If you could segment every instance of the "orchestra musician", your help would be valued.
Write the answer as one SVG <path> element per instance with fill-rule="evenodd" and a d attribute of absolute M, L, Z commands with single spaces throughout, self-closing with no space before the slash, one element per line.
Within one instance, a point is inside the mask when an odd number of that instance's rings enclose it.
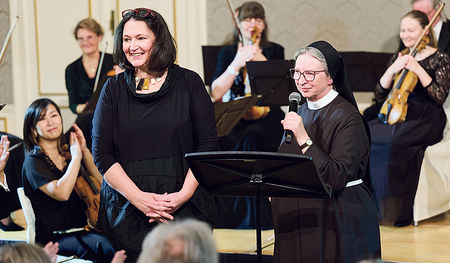
<path fill-rule="evenodd" d="M 54 102 L 48 99 L 37 99 L 27 109 L 24 120 L 24 144 L 28 152 L 23 165 L 22 172 L 24 189 L 25 193 L 30 200 L 35 214 L 36 242 L 42 245 L 52 242 L 59 242 L 59 254 L 67 256 L 75 255 L 81 258 L 98 262 L 111 262 L 114 255 L 114 248 L 106 238 L 97 232 L 84 230 L 87 222 L 87 205 L 76 193 L 75 188 L 78 184 L 77 180 L 82 163 L 84 164 L 92 180 L 102 181 L 102 177 L 93 162 L 93 158 L 86 144 L 82 131 L 74 124 L 74 131 L 70 136 L 70 152 L 64 143 L 63 126 L 60 109 Z"/>
<path fill-rule="evenodd" d="M 212 95 L 215 100 L 225 102 L 236 99 L 250 93 L 250 88 L 248 80 L 248 74 L 245 74 L 245 66 L 248 61 L 284 60 L 284 49 L 281 45 L 268 41 L 268 27 L 263 6 L 257 2 L 246 2 L 237 9 L 238 28 L 241 33 L 243 42 L 239 42 L 237 29 L 235 30 L 234 43 L 223 47 L 218 56 L 217 64 L 211 85 Z M 267 115 L 259 118 L 255 118 L 245 115 L 227 135 L 219 137 L 219 151 L 261 151 L 276 152 L 284 132 L 281 121 L 284 117 L 284 112 L 278 107 L 271 107 Z M 230 214 L 223 215 L 216 219 L 214 226 L 222 228 L 256 228 L 254 198 L 231 198 L 227 198 Z M 263 229 L 273 229 L 269 202 L 267 198 L 262 198 L 261 205 L 261 224 Z M 252 35 L 256 33 L 256 40 L 253 42 Z"/>
<path fill-rule="evenodd" d="M 102 40 L 104 32 L 100 25 L 93 18 L 86 18 L 79 22 L 74 29 L 74 35 L 82 52 L 82 56 L 66 67 L 65 74 L 66 87 L 69 97 L 69 106 L 73 113 L 80 115 L 86 106 L 94 91 L 95 78 L 97 74 L 101 56 L 101 52 L 99 50 L 99 44 Z M 112 54 L 105 53 L 103 61 L 100 70 L 99 83 L 98 87 L 101 88 L 106 79 L 105 78 L 110 71 L 115 69 Z"/>
<path fill-rule="evenodd" d="M 407 99 L 408 107 L 405 121 L 392 124 L 385 124 L 377 119 L 371 120 L 369 123 L 372 136 L 371 159 L 371 169 L 376 196 L 380 210 L 379 217 L 380 221 L 393 222 L 396 227 L 411 225 L 413 218 L 413 205 L 416 192 L 425 149 L 429 146 L 438 142 L 442 139 L 446 118 L 442 105 L 447 98 L 450 86 L 450 63 L 449 56 L 442 51 L 437 50 L 437 43 L 432 29 L 425 33 L 430 42 L 414 56 L 408 54 L 419 40 L 429 22 L 427 15 L 420 11 L 413 10 L 401 18 L 400 37 L 406 49 L 392 57 L 385 72 L 374 90 L 377 101 L 383 101 L 393 87 L 394 79 L 398 73 L 405 69 L 416 75 L 418 80 L 412 91 Z"/>
<path fill-rule="evenodd" d="M 437 42 L 437 49 L 450 55 L 450 23 L 446 17 L 445 12 L 441 12 L 439 16 L 436 19 L 432 26 Z M 442 0 L 412 0 L 411 2 L 414 10 L 422 11 L 427 15 L 429 20 L 431 20 L 439 8 L 442 4 Z M 399 51 L 402 51 L 405 47 L 403 41 L 400 41 L 400 47 Z"/>

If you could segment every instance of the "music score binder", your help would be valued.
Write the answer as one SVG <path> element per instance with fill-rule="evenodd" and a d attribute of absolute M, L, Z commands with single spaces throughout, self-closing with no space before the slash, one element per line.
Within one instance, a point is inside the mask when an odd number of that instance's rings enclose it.
<path fill-rule="evenodd" d="M 253 95 L 254 96 L 244 97 L 234 100 L 228 102 L 220 103 L 216 103 L 214 106 L 215 118 L 218 137 L 222 136 L 227 135 L 251 107 L 257 103 L 261 98 L 261 96 Z"/>

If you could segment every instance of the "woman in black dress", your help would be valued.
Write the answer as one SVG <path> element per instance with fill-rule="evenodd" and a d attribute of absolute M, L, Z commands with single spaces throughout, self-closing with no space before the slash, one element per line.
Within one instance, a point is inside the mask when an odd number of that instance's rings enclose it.
<path fill-rule="evenodd" d="M 152 228 L 159 223 L 181 218 L 192 217 L 211 223 L 216 208 L 213 197 L 207 196 L 205 191 L 198 184 L 184 157 L 186 153 L 194 152 L 213 151 L 217 146 L 216 127 L 212 102 L 200 77 L 197 73 L 174 64 L 176 57 L 176 49 L 174 40 L 162 16 L 154 10 L 143 8 L 124 11 L 115 35 L 114 54 L 115 62 L 126 71 L 108 80 L 101 93 L 94 116 L 93 127 L 93 153 L 96 164 L 105 179 L 101 191 L 101 201 L 99 220 L 103 231 L 117 249 L 126 249 L 128 262 L 135 262 L 140 252 L 143 239 Z"/>
<path fill-rule="evenodd" d="M 437 43 L 432 29 L 428 31 L 429 44 L 413 57 L 407 54 L 415 44 L 429 22 L 426 14 L 420 11 L 411 11 L 402 18 L 400 36 L 403 42 L 407 48 L 402 52 L 393 56 L 388 65 L 387 69 L 376 88 L 375 93 L 377 100 L 381 101 L 386 98 L 393 85 L 393 78 L 404 68 L 417 75 L 418 80 L 413 92 L 409 94 L 406 121 L 393 124 L 383 124 L 383 115 L 380 120 L 375 119 L 369 122 L 372 136 L 371 159 L 371 169 L 375 191 L 380 210 L 379 217 L 380 221 L 391 222 L 398 227 L 410 225 L 413 219 L 413 204 L 418 184 L 420 171 L 425 149 L 430 145 L 437 143 L 442 139 L 446 118 L 442 105 L 447 98 L 450 86 L 450 61 L 447 54 L 437 50 Z"/>
<path fill-rule="evenodd" d="M 62 119 L 59 107 L 52 101 L 48 99 L 38 99 L 29 106 L 26 112 L 24 120 L 24 143 L 28 153 L 25 159 L 22 170 L 24 192 L 30 200 L 35 214 L 36 242 L 44 245 L 51 241 L 59 243 L 59 254 L 69 256 L 73 255 L 96 262 L 111 262 L 114 255 L 114 250 L 110 242 L 103 236 L 94 231 L 87 231 L 83 230 L 87 223 L 86 213 L 87 207 L 77 194 L 75 188 L 81 165 L 85 166 L 92 180 L 102 181 L 102 177 L 93 163 L 93 158 L 86 144 L 82 131 L 74 124 L 74 131 L 70 136 L 70 152 L 64 142 Z M 81 232 L 63 233 L 68 230 L 81 228 Z"/>
<path fill-rule="evenodd" d="M 234 43 L 224 46 L 219 53 L 211 87 L 212 96 L 218 101 L 225 102 L 238 99 L 251 93 L 248 74 L 244 74 L 246 62 L 251 61 L 284 60 L 284 47 L 268 40 L 268 27 L 263 6 L 257 2 L 251 2 L 243 3 L 237 10 L 238 26 L 243 37 L 242 44 L 235 33 Z M 219 151 L 259 151 L 276 152 L 280 143 L 284 131 L 280 121 L 284 118 L 284 112 L 278 107 L 253 107 L 239 121 L 227 135 L 219 137 Z M 248 197 L 228 197 L 227 201 L 229 213 L 222 215 L 215 220 L 214 226 L 220 228 L 256 228 L 256 211 L 254 198 Z M 261 224 L 263 229 L 272 229 L 273 227 L 270 204 L 267 198 L 261 198 Z"/>

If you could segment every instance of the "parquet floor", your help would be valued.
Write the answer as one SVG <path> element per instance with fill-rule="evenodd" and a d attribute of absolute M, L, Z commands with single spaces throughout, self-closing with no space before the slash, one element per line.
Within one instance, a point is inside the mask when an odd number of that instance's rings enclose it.
<path fill-rule="evenodd" d="M 450 262 L 450 212 L 448 212 L 420 222 L 417 227 L 411 225 L 406 227 L 398 228 L 393 226 L 385 225 L 380 226 L 382 253 L 382 260 L 390 262 L 413 262 L 428 263 L 437 262 L 441 263 Z M 255 231 L 250 230 L 215 229 L 214 234 L 219 252 L 247 253 L 256 249 L 256 236 Z M 263 244 L 263 254 L 273 254 L 273 239 Z M 265 241 L 274 235 L 272 230 L 268 230 L 262 232 L 262 240 Z"/>
<path fill-rule="evenodd" d="M 411 225 L 406 227 L 398 228 L 393 226 L 385 225 L 380 225 L 382 252 L 382 260 L 390 262 L 409 262 L 432 263 L 437 262 L 441 263 L 450 262 L 450 210 L 448 212 L 420 222 L 417 227 Z M 214 235 L 219 252 L 232 253 L 253 253 L 256 249 L 256 234 L 254 230 L 214 229 Z M 273 255 L 273 230 L 267 230 L 262 232 L 263 250 L 263 254 Z M 17 232 L 4 232 L 0 229 L 0 239 L 18 240 L 22 240 L 26 239 L 25 231 Z M 22 214 L 18 213 L 16 220 L 19 224 L 25 226 L 26 224 Z"/>

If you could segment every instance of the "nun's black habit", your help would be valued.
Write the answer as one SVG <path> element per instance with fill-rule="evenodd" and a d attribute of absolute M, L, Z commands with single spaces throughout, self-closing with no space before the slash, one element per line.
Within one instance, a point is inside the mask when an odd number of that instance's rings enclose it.
<path fill-rule="evenodd" d="M 323 41 L 317 41 L 308 46 L 318 49 L 324 56 L 336 90 L 340 94 L 328 104 L 318 109 L 308 109 L 308 103 L 301 105 L 297 112 L 302 118 L 306 130 L 313 143 L 304 154 L 311 157 L 320 175 L 326 183 L 332 187 L 333 193 L 331 199 L 279 198 L 272 198 L 272 209 L 274 222 L 275 236 L 274 262 L 357 262 L 363 259 L 372 259 L 381 258 L 380 236 L 376 204 L 372 196 L 369 165 L 370 149 L 370 135 L 367 124 L 359 112 L 349 83 L 343 58 L 331 45 Z M 290 144 L 286 144 L 283 140 L 278 152 L 303 154 L 295 140 Z M 299 171 L 298 176 L 310 176 Z M 355 185 L 347 186 L 348 182 Z"/>

